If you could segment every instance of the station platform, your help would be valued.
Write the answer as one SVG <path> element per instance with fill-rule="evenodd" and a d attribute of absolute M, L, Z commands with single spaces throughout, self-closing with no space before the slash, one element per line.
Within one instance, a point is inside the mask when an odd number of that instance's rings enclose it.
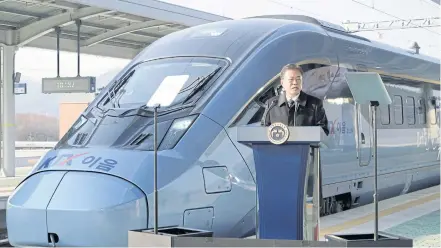
<path fill-rule="evenodd" d="M 27 150 L 15 150 L 15 164 L 16 168 L 20 167 L 24 167 L 33 166 L 41 157 L 42 156 L 50 150 L 48 149 L 29 149 Z"/>
<path fill-rule="evenodd" d="M 440 232 L 440 186 L 433 187 L 410 193 L 381 201 L 378 203 L 378 217 L 379 215 L 378 227 L 379 231 L 394 235 L 414 239 L 414 247 L 441 247 Z M 371 233 L 374 231 L 374 221 L 375 213 L 373 204 L 367 205 L 348 210 L 343 212 L 320 218 L 320 236 L 323 240 L 325 234 Z"/>
<path fill-rule="evenodd" d="M 379 231 L 394 235 L 413 239 L 414 247 L 441 247 L 440 220 L 440 185 L 384 200 L 379 202 L 378 207 L 378 213 L 379 219 L 378 223 Z M 324 241 L 325 234 L 373 233 L 374 229 L 374 221 L 375 215 L 374 208 L 374 204 L 369 204 L 320 218 L 320 240 Z M 251 236 L 250 238 L 255 238 L 255 236 Z"/>
<path fill-rule="evenodd" d="M 439 216 L 440 208 L 440 186 L 433 187 L 384 200 L 378 203 L 378 230 L 395 235 L 413 239 L 423 238 L 425 236 L 435 236 L 440 243 L 440 220 Z M 323 237 L 328 234 L 365 233 L 373 232 L 374 228 L 374 219 L 375 215 L 374 208 L 374 204 L 367 205 L 355 208 L 339 213 L 320 218 L 320 236 Z"/>

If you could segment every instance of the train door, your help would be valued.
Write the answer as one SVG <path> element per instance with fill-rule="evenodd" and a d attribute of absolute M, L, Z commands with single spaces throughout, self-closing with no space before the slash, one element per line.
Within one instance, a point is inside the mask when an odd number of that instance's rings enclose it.
<path fill-rule="evenodd" d="M 357 135 L 357 152 L 358 162 L 360 166 L 366 166 L 370 163 L 372 156 L 372 152 L 371 129 L 371 114 L 369 110 L 369 106 L 365 105 L 355 104 L 355 112 Z"/>
<path fill-rule="evenodd" d="M 368 105 L 362 105 L 355 103 L 354 108 L 355 106 L 355 120 L 356 126 L 357 132 L 356 130 L 357 146 L 356 144 L 357 150 L 357 155 L 359 166 L 366 166 L 370 163 L 372 156 L 372 152 L 371 129 L 371 122 L 372 122 L 370 110 Z M 366 66 L 359 63 L 356 67 L 356 71 L 361 72 L 366 72 L 368 71 Z"/>

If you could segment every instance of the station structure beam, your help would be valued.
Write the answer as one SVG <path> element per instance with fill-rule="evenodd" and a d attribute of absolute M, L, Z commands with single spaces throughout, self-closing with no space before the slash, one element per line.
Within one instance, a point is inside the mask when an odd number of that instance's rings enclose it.
<path fill-rule="evenodd" d="M 82 19 L 90 18 L 100 14 L 114 12 L 94 7 L 86 7 L 72 12 L 67 12 L 40 20 L 19 29 L 15 38 L 15 45 L 21 46 L 25 45 L 31 41 L 44 35 L 52 31 L 55 26 L 61 27 L 72 24 L 75 20 Z"/>
<path fill-rule="evenodd" d="M 402 20 L 379 21 L 369 22 L 344 22 L 343 24 L 346 28 L 348 32 L 370 31 L 383 30 L 403 29 L 418 28 L 424 28 L 437 27 L 441 26 L 440 17 L 429 17 L 427 18 L 410 19 Z"/>
<path fill-rule="evenodd" d="M 149 18 L 183 25 L 189 27 L 217 21 L 229 20 L 230 18 L 219 16 L 204 12 L 172 4 L 154 0 L 133 0 L 129 1 L 111 0 L 67 0 L 70 2 L 89 6 L 93 6 L 116 11 Z"/>
<path fill-rule="evenodd" d="M 88 46 L 92 46 L 106 40 L 120 36 L 129 33 L 136 31 L 160 27 L 167 24 L 163 22 L 156 20 L 151 20 L 153 21 L 141 22 L 140 22 L 123 27 L 99 34 L 81 42 L 81 46 L 83 47 Z"/>

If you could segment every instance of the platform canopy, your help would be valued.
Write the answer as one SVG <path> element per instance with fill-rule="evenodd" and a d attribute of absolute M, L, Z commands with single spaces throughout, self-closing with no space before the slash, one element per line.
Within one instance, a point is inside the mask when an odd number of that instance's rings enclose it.
<path fill-rule="evenodd" d="M 66 51 L 77 52 L 77 20 L 80 20 L 80 52 L 83 53 L 131 59 L 141 50 L 156 40 L 170 33 L 189 27 L 206 23 L 231 19 L 228 18 L 154 0 L 18 0 L 0 0 L 0 44 L 22 47 L 26 46 L 50 49 L 56 49 L 57 44 L 56 37 L 56 26 L 60 31 L 60 49 Z"/>

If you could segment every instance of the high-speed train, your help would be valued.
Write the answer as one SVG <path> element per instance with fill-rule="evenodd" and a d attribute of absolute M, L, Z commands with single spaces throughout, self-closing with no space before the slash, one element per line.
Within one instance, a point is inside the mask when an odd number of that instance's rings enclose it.
<path fill-rule="evenodd" d="M 345 80 L 345 72 L 374 71 L 380 74 L 393 102 L 387 106 L 380 106 L 378 114 L 378 191 L 380 200 L 439 184 L 440 178 L 439 135 L 440 61 L 411 51 L 396 48 L 347 33 L 341 27 L 304 16 L 262 16 L 248 19 L 222 21 L 193 27 L 167 35 L 143 50 L 103 89 L 54 148 L 44 155 L 10 197 L 7 204 L 7 226 L 9 242 L 15 246 L 127 246 L 128 230 L 153 228 L 153 166 L 154 160 L 153 103 L 160 103 L 158 118 L 158 188 L 159 226 L 181 226 L 212 231 L 217 237 L 243 237 L 255 233 L 255 174 L 252 150 L 236 141 L 236 128 L 245 125 L 260 125 L 266 99 L 281 93 L 279 73 L 284 64 L 293 63 L 301 65 L 304 71 L 302 90 L 323 100 L 330 131 L 321 150 L 323 203 L 321 211 L 323 216 L 373 201 L 373 145 L 368 106 L 355 104 Z"/>

